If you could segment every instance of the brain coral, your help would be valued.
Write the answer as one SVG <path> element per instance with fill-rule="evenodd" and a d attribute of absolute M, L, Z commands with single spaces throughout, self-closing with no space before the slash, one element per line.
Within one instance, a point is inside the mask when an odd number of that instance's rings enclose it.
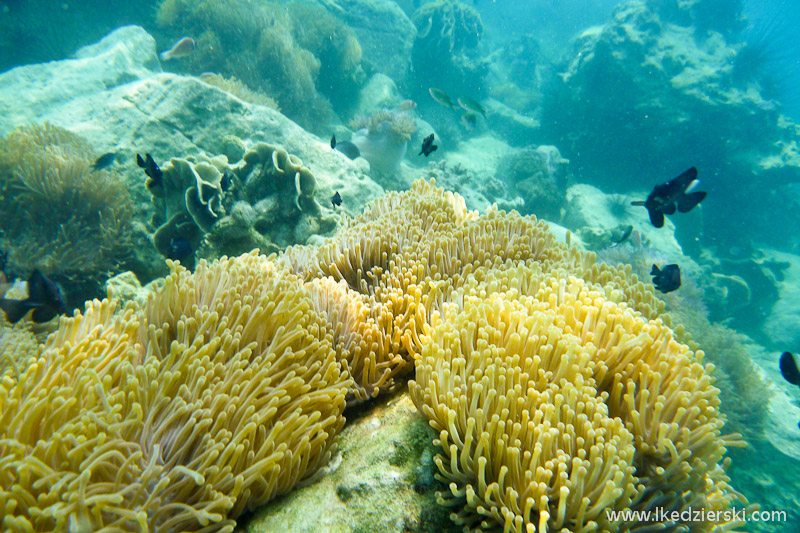
<path fill-rule="evenodd" d="M 737 498 L 720 464 L 727 445 L 740 445 L 738 435 L 720 437 L 723 420 L 718 410 L 718 394 L 701 357 L 673 339 L 671 330 L 659 321 L 648 321 L 627 306 L 609 301 L 602 292 L 574 277 L 551 277 L 538 268 L 520 267 L 495 276 L 496 280 L 472 284 L 446 305 L 417 361 L 416 380 L 409 383 L 413 400 L 437 432 L 442 453 L 436 460 L 441 479 L 449 483 L 450 494 L 440 495 L 441 502 L 460 507 L 451 517 L 474 531 L 500 525 L 507 531 L 654 531 L 710 531 L 720 523 L 643 524 L 610 520 L 607 510 L 638 509 L 725 509 Z M 738 524 L 726 523 L 726 532 Z"/>
<path fill-rule="evenodd" d="M 131 304 L 119 313 L 109 301 L 88 303 L 84 314 L 62 320 L 61 327 L 49 339 L 36 363 L 30 364 L 18 380 L 6 374 L 0 383 L 0 511 L 3 531 L 97 531 L 104 527 L 119 531 L 233 531 L 235 516 L 288 490 L 327 463 L 344 420 L 345 393 L 350 382 L 337 362 L 325 321 L 313 311 L 301 282 L 255 254 L 201 264 L 194 275 L 174 264 L 163 286 L 138 308 Z"/>

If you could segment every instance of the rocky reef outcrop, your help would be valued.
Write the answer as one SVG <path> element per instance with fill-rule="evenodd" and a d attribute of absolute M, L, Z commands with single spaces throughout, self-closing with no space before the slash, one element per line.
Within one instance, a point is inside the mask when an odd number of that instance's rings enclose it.
<path fill-rule="evenodd" d="M 304 242 L 315 234 L 331 230 L 335 225 L 330 197 L 338 190 L 343 200 L 340 210 L 355 212 L 383 190 L 366 175 L 367 165 L 363 160 L 352 161 L 300 127 L 271 106 L 253 104 L 199 78 L 162 72 L 154 38 L 140 27 L 128 26 L 116 30 L 96 44 L 81 49 L 72 59 L 15 68 L 0 75 L 0 135 L 5 136 L 21 125 L 48 123 L 83 136 L 94 154 L 116 152 L 115 162 L 110 168 L 130 193 L 132 217 L 145 227 L 153 215 L 151 195 L 145 187 L 146 176 L 136 163 L 136 155 L 150 153 L 160 165 L 173 158 L 202 163 L 206 177 L 233 166 L 260 143 L 268 143 L 299 159 L 315 180 L 312 196 L 320 211 L 315 217 L 329 220 L 324 229 L 318 224 L 304 224 L 294 201 L 298 195 L 294 173 L 288 180 L 292 194 L 287 196 L 294 219 L 258 225 L 261 240 L 282 246 Z M 163 257 L 153 246 L 136 246 L 128 263 L 143 282 L 166 272 Z M 161 220 L 145 229 L 151 235 L 174 214 L 163 208 Z M 211 243 L 208 256 L 245 250 L 226 250 Z M 218 168 L 211 164 L 222 154 L 227 162 Z M 185 193 L 194 183 L 180 188 L 186 213 Z M 232 205 L 226 215 L 241 215 L 240 210 Z M 258 241 L 250 232 L 252 224 L 247 229 L 251 244 Z M 118 272 L 113 265 L 106 265 L 112 274 Z M 218 228 L 227 224 L 222 220 L 216 223 Z"/>

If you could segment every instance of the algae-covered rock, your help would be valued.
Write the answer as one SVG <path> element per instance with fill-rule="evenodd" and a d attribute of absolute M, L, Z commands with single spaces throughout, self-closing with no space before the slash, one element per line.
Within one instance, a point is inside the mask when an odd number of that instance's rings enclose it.
<path fill-rule="evenodd" d="M 755 80 L 740 80 L 736 67 L 742 46 L 732 34 L 731 8 L 728 3 L 667 0 L 656 2 L 628 2 L 620 4 L 608 24 L 586 31 L 578 37 L 570 60 L 548 91 L 542 111 L 542 133 L 551 139 L 571 162 L 574 172 L 606 190 L 618 192 L 665 182 L 693 164 L 700 170 L 700 179 L 713 182 L 714 192 L 705 205 L 714 203 L 713 216 L 704 211 L 705 234 L 715 237 L 699 244 L 732 248 L 744 238 L 770 239 L 775 246 L 794 238 L 798 215 L 774 202 L 787 197 L 774 190 L 800 180 L 800 158 L 796 157 L 797 126 L 782 117 L 778 107 L 764 95 Z M 793 218 L 776 225 L 773 214 L 777 209 Z M 718 17 L 707 11 L 711 5 L 719 7 Z M 731 221 L 741 221 L 731 230 Z"/>
<path fill-rule="evenodd" d="M 161 72 L 154 39 L 141 28 L 131 26 L 117 29 L 100 42 L 77 52 L 76 58 L 40 65 L 28 65 L 0 74 L 0 135 L 7 135 L 18 126 L 47 121 L 84 137 L 90 142 L 94 156 L 111 151 L 117 153 L 115 184 L 128 190 L 136 206 L 135 221 L 131 224 L 142 243 L 178 212 L 186 212 L 186 190 L 198 182 L 190 172 L 160 209 L 161 214 L 153 227 L 146 228 L 145 220 L 151 218 L 151 194 L 144 186 L 146 175 L 135 164 L 137 154 L 151 153 L 156 162 L 163 165 L 170 157 L 215 165 L 213 158 L 200 158 L 202 154 L 224 154 L 228 159 L 227 167 L 239 166 L 245 152 L 259 141 L 267 141 L 302 159 L 304 167 L 311 170 L 315 181 L 314 196 L 324 215 L 311 221 L 295 222 L 281 219 L 275 209 L 254 228 L 263 237 L 273 230 L 277 235 L 268 247 L 262 238 L 251 240 L 264 251 L 306 240 L 317 231 L 328 231 L 332 226 L 332 207 L 328 200 L 337 190 L 344 201 L 338 212 L 359 212 L 364 204 L 381 193 L 382 189 L 366 174 L 367 164 L 362 160 L 351 161 L 271 107 L 249 103 L 196 78 Z M 137 263 L 145 267 L 136 271 L 143 283 L 163 273 L 162 255 L 173 238 L 172 246 L 178 254 L 188 247 L 195 251 L 203 242 L 183 217 L 177 221 L 184 231 L 174 234 L 158 232 L 161 254 L 152 246 L 137 246 L 133 251 Z M 198 196 L 197 206 L 227 217 L 236 195 L 226 200 L 224 190 L 221 196 L 223 210 L 218 213 L 214 197 L 204 204 Z M 291 175 L 291 211 L 297 213 L 295 175 Z M 210 255 L 224 248 L 224 243 L 212 239 L 214 243 L 203 249 Z M 260 198 L 252 204 L 264 206 L 272 204 L 272 199 Z M 313 210 L 315 205 L 303 198 L 302 207 Z M 235 245 L 238 249 L 244 244 L 239 239 Z"/>
<path fill-rule="evenodd" d="M 322 7 L 304 2 L 292 2 L 285 5 L 266 1 L 254 2 L 247 0 L 162 0 L 156 20 L 164 30 L 178 35 L 195 35 L 197 42 L 196 51 L 185 60 L 185 67 L 194 72 L 219 72 L 227 78 L 237 80 L 234 89 L 247 97 L 260 94 L 258 100 L 275 99 L 286 114 L 310 130 L 319 130 L 334 117 L 334 111 L 343 112 L 352 105 L 352 96 L 364 82 L 365 76 L 361 66 L 361 47 L 355 32 Z"/>
<path fill-rule="evenodd" d="M 411 51 L 416 31 L 414 25 L 399 6 L 392 0 L 338 0 L 334 2 L 323 2 L 324 6 L 336 17 L 344 21 L 355 33 L 360 43 L 362 51 L 362 63 L 367 74 L 382 73 L 399 83 L 405 80 L 410 66 Z"/>
<path fill-rule="evenodd" d="M 468 93 L 473 97 L 481 97 L 485 88 L 483 81 L 488 72 L 489 61 L 473 53 L 482 38 L 484 30 L 480 15 L 473 7 L 457 0 L 437 0 L 425 3 L 414 12 L 412 18 L 417 30 L 412 50 L 412 62 L 417 84 L 423 91 L 432 85 L 451 93 Z"/>
<path fill-rule="evenodd" d="M 509 157 L 501 164 L 500 174 L 511 190 L 516 192 L 524 201 L 523 213 L 534 213 L 538 216 L 549 220 L 558 221 L 561 217 L 561 212 L 566 202 L 566 190 L 569 161 L 563 158 L 555 146 L 543 145 L 539 146 L 529 146 Z"/>
<path fill-rule="evenodd" d="M 333 460 L 328 472 L 309 486 L 299 488 L 268 506 L 254 512 L 252 518 L 240 527 L 247 533 L 263 533 L 275 531 L 324 531 L 341 533 L 368 532 L 456 532 L 462 530 L 450 521 L 448 509 L 436 504 L 436 491 L 448 489 L 434 478 L 436 467 L 433 462 L 435 450 L 430 442 L 435 436 L 425 420 L 416 413 L 414 406 L 407 394 L 403 392 L 376 403 L 360 413 L 347 412 L 348 424 L 341 432 L 338 443 L 339 457 Z"/>

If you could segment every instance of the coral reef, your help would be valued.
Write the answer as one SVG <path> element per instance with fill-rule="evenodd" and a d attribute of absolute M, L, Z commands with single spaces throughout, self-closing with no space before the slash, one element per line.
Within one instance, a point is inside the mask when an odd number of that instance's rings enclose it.
<path fill-rule="evenodd" d="M 18 531 L 67 530 L 96 531 L 105 527 L 129 531 L 233 531 L 235 518 L 245 510 L 261 505 L 311 476 L 329 461 L 344 420 L 345 392 L 350 382 L 336 359 L 325 321 L 311 309 L 301 282 L 265 259 L 254 254 L 200 265 L 194 275 L 172 263 L 172 272 L 146 303 L 118 311 L 110 301 L 88 303 L 84 313 L 63 321 L 35 363 L 28 365 L 18 380 L 6 376 L 0 385 L 0 500 L 3 529 Z"/>
<path fill-rule="evenodd" d="M 509 192 L 509 188 L 504 181 L 492 176 L 488 176 L 483 173 L 470 170 L 459 163 L 449 164 L 447 158 L 440 161 L 431 161 L 421 174 L 424 179 L 435 179 L 435 182 L 446 189 L 457 193 L 465 198 L 466 203 L 480 211 L 486 210 L 490 205 L 495 204 L 501 209 L 508 211 L 513 209 L 520 211 L 524 201 Z"/>
<path fill-rule="evenodd" d="M 474 57 L 469 53 L 478 46 L 483 34 L 483 26 L 479 13 L 473 8 L 456 0 L 437 0 L 421 5 L 414 13 L 411 18 L 417 29 L 417 35 L 412 48 L 412 65 L 417 77 L 416 81 L 420 93 L 424 94 L 431 85 L 458 94 L 468 93 L 479 98 L 485 89 L 482 82 L 488 71 L 488 61 Z"/>
<path fill-rule="evenodd" d="M 458 1 L 450 0 L 438 0 L 426 3 L 413 13 L 413 20 L 418 30 L 418 39 L 423 40 L 427 46 L 433 48 L 430 53 L 452 53 L 474 48 L 478 45 L 483 33 L 483 26 L 479 13 L 473 8 Z"/>
<path fill-rule="evenodd" d="M 744 238 L 767 239 L 777 245 L 793 238 L 796 219 L 776 227 L 771 214 L 776 208 L 790 213 L 782 199 L 793 194 L 772 194 L 775 189 L 800 180 L 800 162 L 796 147 L 797 126 L 781 116 L 780 110 L 757 86 L 741 84 L 736 60 L 741 46 L 732 33 L 742 22 L 736 20 L 741 2 L 628 1 L 617 6 L 611 22 L 580 35 L 566 67 L 547 89 L 542 109 L 542 134 L 553 141 L 571 161 L 574 173 L 591 177 L 591 183 L 612 192 L 641 188 L 643 176 L 651 183 L 661 183 L 683 169 L 664 162 L 687 161 L 701 169 L 702 176 L 715 177 L 716 193 L 702 213 L 705 237 L 698 244 L 734 247 Z M 714 136 L 705 135 L 710 128 L 716 132 Z"/>
<path fill-rule="evenodd" d="M 521 268 L 496 275 L 505 281 L 489 280 L 464 290 L 456 303 L 446 305 L 419 357 L 415 381 L 409 382 L 413 400 L 437 432 L 441 454 L 435 459 L 442 479 L 450 484 L 450 494 L 441 495 L 441 502 L 458 507 L 451 517 L 473 531 L 497 524 L 512 531 L 598 528 L 605 531 L 629 530 L 646 524 L 610 522 L 607 509 L 725 509 L 741 497 L 731 489 L 721 464 L 727 446 L 741 445 L 737 435 L 721 436 L 718 390 L 714 388 L 702 355 L 675 341 L 669 328 L 658 321 L 647 321 L 576 278 L 551 277 L 537 268 Z M 683 524 L 693 531 L 711 531 L 723 522 Z M 667 521 L 659 526 L 667 530 L 679 525 Z"/>
<path fill-rule="evenodd" d="M 154 245 L 164 257 L 180 261 L 191 269 L 197 256 L 208 258 L 245 253 L 256 248 L 267 254 L 290 244 L 304 243 L 311 235 L 330 232 L 336 227 L 336 218 L 325 214 L 315 198 L 316 180 L 300 159 L 281 148 L 260 142 L 254 144 L 248 149 L 239 138 L 228 137 L 227 146 L 241 158 L 235 165 L 229 164 L 227 156 L 174 158 L 162 167 L 164 183 L 150 188 L 155 213 L 150 221 L 155 228 Z"/>
<path fill-rule="evenodd" d="M 361 49 L 355 34 L 321 7 L 292 3 L 288 9 L 272 2 L 256 3 L 245 0 L 228 0 L 221 2 L 214 0 L 162 0 L 157 16 L 158 25 L 181 34 L 194 35 L 197 42 L 197 51 L 185 61 L 185 66 L 196 73 L 211 71 L 237 78 L 248 87 L 274 98 L 286 115 L 311 131 L 319 130 L 322 124 L 329 123 L 333 115 L 332 101 L 341 112 L 352 104 L 352 95 L 365 81 L 360 65 Z"/>
<path fill-rule="evenodd" d="M 335 18 L 322 7 L 294 1 L 288 5 L 294 28 L 294 37 L 298 44 L 319 60 L 320 66 L 316 82 L 317 90 L 328 98 L 337 111 L 345 112 L 358 102 L 353 96 L 366 81 L 366 76 L 361 66 L 362 56 L 362 49 L 355 32 L 343 23 Z"/>
<path fill-rule="evenodd" d="M 412 399 L 438 433 L 439 456 L 432 460 L 449 489 L 440 502 L 456 507 L 451 516 L 460 525 L 477 530 L 499 525 L 518 532 L 530 527 L 580 529 L 594 525 L 610 531 L 636 529 L 643 524 L 610 523 L 605 509 L 725 509 L 741 497 L 727 484 L 725 447 L 742 445 L 739 436 L 722 436 L 718 392 L 701 353 L 681 344 L 663 319 L 664 303 L 626 267 L 596 264 L 595 255 L 556 241 L 543 221 L 491 208 L 483 215 L 467 210 L 463 198 L 420 180 L 407 192 L 386 194 L 320 246 L 294 246 L 271 258 L 250 254 L 199 265 L 194 274 L 171 262 L 171 274 L 147 300 L 136 299 L 120 311 L 110 301 L 88 303 L 85 313 L 66 320 L 16 380 L 8 371 L 0 386 L 0 505 L 5 512 L 3 526 L 22 530 L 109 527 L 196 530 L 213 527 L 232 532 L 235 517 L 314 475 L 329 460 L 346 403 L 358 403 L 403 385 L 400 378 L 416 367 L 416 379 L 410 386 Z M 279 187 L 297 209 L 316 187 L 296 158 L 269 145 L 257 145 L 239 161 L 230 191 Z M 195 178 L 200 205 L 215 208 Z M 719 523 L 694 523 L 691 531 L 708 531 Z M 82 442 L 67 455 L 61 443 Z M 336 494 L 345 501 L 353 496 L 345 486 Z M 421 492 L 435 486 L 420 475 Z M 663 523 L 666 530 L 679 530 L 683 524 Z M 214 184 L 210 171 L 202 171 L 204 181 Z"/>
<path fill-rule="evenodd" d="M 535 213 L 540 217 L 555 221 L 561 220 L 561 210 L 565 205 L 568 168 L 569 161 L 563 158 L 555 146 L 540 146 L 529 146 L 511 156 L 501 164 L 500 174 L 509 187 L 516 192 L 525 201 L 521 210 L 522 214 Z"/>
<path fill-rule="evenodd" d="M 107 170 L 93 171 L 90 166 L 97 156 L 84 138 L 47 123 L 19 128 L 0 141 L 0 210 L 4 213 L 0 225 L 0 249 L 8 251 L 8 269 L 20 275 L 36 268 L 62 284 L 69 303 L 76 305 L 99 294 L 108 272 L 122 270 L 132 244 L 132 201 L 124 182 L 117 173 Z"/>

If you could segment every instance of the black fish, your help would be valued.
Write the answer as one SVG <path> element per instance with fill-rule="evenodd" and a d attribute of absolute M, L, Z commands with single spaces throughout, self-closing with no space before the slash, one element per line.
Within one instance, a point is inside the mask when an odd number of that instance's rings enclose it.
<path fill-rule="evenodd" d="M 137 165 L 145 170 L 145 174 L 149 177 L 145 184 L 147 189 L 149 190 L 153 187 L 160 187 L 163 183 L 163 173 L 155 162 L 150 154 L 146 152 L 146 159 L 143 159 L 141 155 L 137 154 Z"/>
<path fill-rule="evenodd" d="M 800 386 L 800 371 L 795 360 L 794 355 L 789 352 L 783 352 L 780 357 L 779 364 L 781 373 L 784 379 L 791 384 Z M 800 423 L 798 423 L 798 427 L 800 427 Z"/>
<path fill-rule="evenodd" d="M 675 213 L 677 203 L 677 210 L 682 213 L 689 212 L 705 198 L 707 193 L 703 191 L 693 192 L 686 192 L 697 180 L 697 171 L 696 167 L 692 167 L 675 178 L 663 184 L 656 185 L 645 201 L 634 201 L 631 205 L 646 207 L 652 224 L 658 228 L 664 226 L 664 215 L 671 215 Z"/>
<path fill-rule="evenodd" d="M 337 142 L 334 134 L 331 140 L 331 148 L 336 150 L 348 157 L 349 159 L 353 160 L 360 156 L 360 150 L 358 146 L 348 141 Z"/>
<path fill-rule="evenodd" d="M 183 261 L 194 253 L 192 247 L 191 242 L 185 237 L 170 238 L 169 247 L 169 252 L 167 256 L 169 259 Z"/>
<path fill-rule="evenodd" d="M 32 309 L 32 321 L 39 323 L 49 321 L 57 315 L 67 312 L 64 296 L 59 286 L 47 278 L 36 268 L 28 280 L 27 284 L 29 297 L 23 300 L 0 298 L 0 308 L 5 312 L 9 322 L 16 323 Z"/>
<path fill-rule="evenodd" d="M 679 288 L 681 284 L 680 269 L 677 264 L 669 264 L 660 270 L 655 264 L 652 267 L 650 275 L 653 276 L 653 282 L 657 290 L 658 290 L 665 294 L 673 291 Z"/>
<path fill-rule="evenodd" d="M 800 386 L 800 370 L 797 365 L 794 356 L 789 352 L 783 352 L 780 358 L 780 362 L 779 364 L 781 373 L 786 381 L 794 385 Z"/>
<path fill-rule="evenodd" d="M 342 204 L 342 199 L 339 192 L 337 190 L 331 199 L 334 209 Z"/>
<path fill-rule="evenodd" d="M 93 164 L 91 168 L 96 171 L 102 170 L 110 166 L 115 160 L 116 156 L 116 152 L 109 152 L 100 156 Z"/>
<path fill-rule="evenodd" d="M 432 133 L 424 139 L 422 145 L 420 153 L 418 155 L 424 154 L 427 158 L 430 154 L 438 149 L 438 146 L 433 144 L 434 138 L 434 134 Z"/>

